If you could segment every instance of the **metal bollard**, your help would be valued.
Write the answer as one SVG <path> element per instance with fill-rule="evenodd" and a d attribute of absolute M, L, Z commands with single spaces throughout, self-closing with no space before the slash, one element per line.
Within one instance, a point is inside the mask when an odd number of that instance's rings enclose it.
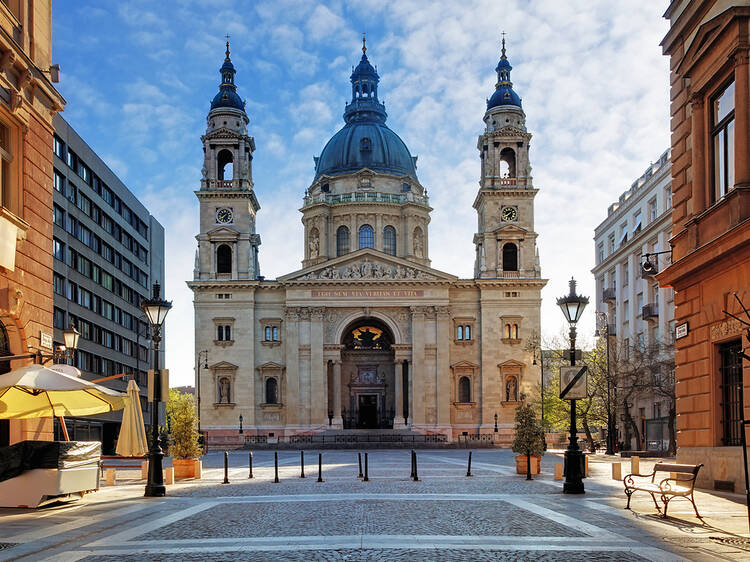
<path fill-rule="evenodd" d="M 254 478 L 253 473 L 253 455 L 252 451 L 250 452 L 249 453 L 249 474 L 248 478 L 250 479 Z"/>
<path fill-rule="evenodd" d="M 468 460 L 468 466 L 466 475 L 467 477 L 471 477 L 473 476 L 471 473 L 471 467 L 472 453 L 470 450 Z"/>
<path fill-rule="evenodd" d="M 228 453 L 226 450 L 224 453 L 224 477 L 223 484 L 228 484 L 230 483 L 228 477 Z"/>
<path fill-rule="evenodd" d="M 364 476 L 363 481 L 367 482 L 368 480 L 369 482 L 368 473 L 368 454 L 369 453 L 365 452 L 364 457 Z"/>
<path fill-rule="evenodd" d="M 359 471 L 358 478 L 363 478 L 362 467 L 362 463 L 361 452 L 358 452 L 358 461 Z"/>
<path fill-rule="evenodd" d="M 318 477 L 317 482 L 323 482 L 322 475 L 322 453 L 319 453 L 318 472 Z"/>
<path fill-rule="evenodd" d="M 275 474 L 274 483 L 279 483 L 278 468 L 278 452 L 274 451 L 274 466 Z"/>
<path fill-rule="evenodd" d="M 411 466 L 410 478 L 413 479 L 414 477 L 415 472 L 414 457 L 414 450 L 411 450 L 410 454 Z"/>
<path fill-rule="evenodd" d="M 305 478 L 305 473 L 304 469 L 305 469 L 304 455 L 304 451 L 302 449 L 300 452 L 300 459 L 301 473 L 300 478 Z"/>
<path fill-rule="evenodd" d="M 418 472 L 418 462 L 416 452 L 413 452 L 413 460 L 414 470 L 413 481 L 419 481 Z"/>

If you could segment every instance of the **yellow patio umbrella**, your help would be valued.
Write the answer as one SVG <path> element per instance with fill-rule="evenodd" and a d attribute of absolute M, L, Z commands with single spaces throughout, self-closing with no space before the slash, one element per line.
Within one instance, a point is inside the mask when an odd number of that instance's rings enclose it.
<path fill-rule="evenodd" d="M 83 416 L 119 410 L 125 408 L 126 398 L 125 394 L 34 363 L 0 375 L 0 419 L 12 419 L 71 416 Z"/>
<path fill-rule="evenodd" d="M 140 406 L 139 389 L 135 381 L 131 379 L 128 383 L 127 390 L 127 403 L 123 411 L 122 421 L 116 448 L 116 453 L 121 456 L 126 457 L 142 457 L 148 450 L 147 440 L 142 412 Z"/>

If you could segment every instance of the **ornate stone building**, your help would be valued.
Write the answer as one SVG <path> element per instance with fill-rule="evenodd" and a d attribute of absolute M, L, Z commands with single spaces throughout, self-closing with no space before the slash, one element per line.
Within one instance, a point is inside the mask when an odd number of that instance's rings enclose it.
<path fill-rule="evenodd" d="M 240 444 L 247 436 L 276 437 L 338 429 L 404 429 L 447 436 L 494 434 L 499 442 L 510 442 L 515 409 L 523 395 L 538 392 L 539 375 L 529 344 L 540 331 L 540 292 L 546 281 L 540 277 L 532 203 L 538 190 L 533 187 L 528 152 L 530 138 L 520 100 L 510 81 L 510 67 L 503 48 L 495 91 L 487 103 L 484 131 L 478 141 L 481 165 L 480 187 L 473 205 L 478 212 L 475 277 L 465 279 L 431 268 L 429 234 L 431 205 L 417 175 L 416 160 L 399 136 L 386 126 L 386 111 L 378 96 L 379 77 L 365 53 L 351 75 L 351 99 L 344 111 L 345 125 L 328 142 L 315 162 L 315 174 L 303 202 L 304 254 L 301 269 L 270 281 L 260 276 L 255 216 L 260 208 L 253 190 L 251 161 L 255 145 L 247 130 L 248 118 L 234 82 L 235 71 L 227 49 L 219 92 L 212 102 L 203 139 L 205 156 L 201 185 L 196 194 L 200 203 L 200 229 L 193 282 L 188 283 L 194 292 L 196 350 L 209 350 L 210 359 L 197 380 L 202 428 L 211 444 Z M 242 415 L 243 435 L 238 432 Z"/>

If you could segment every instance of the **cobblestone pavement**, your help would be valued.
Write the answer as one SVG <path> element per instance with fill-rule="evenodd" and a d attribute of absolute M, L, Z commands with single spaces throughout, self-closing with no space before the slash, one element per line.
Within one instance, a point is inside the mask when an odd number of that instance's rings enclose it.
<path fill-rule="evenodd" d="M 418 450 L 419 481 L 411 480 L 409 451 L 369 451 L 367 483 L 360 477 L 356 451 L 323 451 L 323 483 L 317 482 L 317 452 L 306 451 L 306 478 L 300 478 L 300 452 L 279 451 L 279 483 L 274 483 L 274 453 L 265 450 L 254 454 L 254 479 L 249 479 L 248 452 L 230 452 L 229 484 L 223 484 L 223 454 L 213 453 L 204 458 L 204 478 L 200 481 L 184 481 L 168 487 L 167 498 L 143 498 L 143 483 L 134 471 L 120 471 L 117 486 L 104 488 L 78 502 L 35 511 L 0 509 L 0 560 L 212 560 L 604 560 L 750 560 L 744 505 L 699 491 L 696 500 L 706 523 L 696 519 L 688 502 L 672 502 L 669 520 L 659 518 L 649 497 L 634 496 L 633 511 L 626 511 L 622 484 L 609 479 L 610 461 L 592 462 L 585 495 L 571 496 L 561 494 L 562 483 L 553 480 L 554 465 L 562 458 L 547 454 L 542 463 L 543 473 L 530 482 L 515 474 L 513 454 L 506 450 L 474 450 L 470 477 L 466 477 L 468 450 Z"/>

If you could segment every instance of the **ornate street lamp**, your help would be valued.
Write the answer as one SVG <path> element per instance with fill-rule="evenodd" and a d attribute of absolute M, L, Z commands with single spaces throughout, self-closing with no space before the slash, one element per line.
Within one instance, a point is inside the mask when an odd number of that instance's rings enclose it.
<path fill-rule="evenodd" d="M 198 352 L 198 357 L 196 377 L 197 405 L 198 415 L 197 417 L 199 438 L 203 445 L 203 435 L 201 431 L 201 379 L 200 375 L 201 363 L 201 357 L 204 357 L 204 369 L 208 370 L 208 365 L 207 361 L 208 355 L 208 350 L 202 350 Z"/>
<path fill-rule="evenodd" d="M 152 338 L 154 353 L 152 419 L 152 441 L 149 453 L 149 464 L 148 479 L 145 491 L 145 497 L 160 497 L 165 496 L 166 490 L 163 479 L 162 460 L 164 455 L 160 446 L 159 433 L 159 405 L 161 394 L 161 377 L 159 367 L 159 347 L 161 340 L 161 329 L 167 314 L 173 305 L 160 297 L 160 284 L 156 282 L 153 286 L 153 295 L 151 299 L 145 299 L 141 305 L 152 327 Z"/>
<path fill-rule="evenodd" d="M 570 404 L 570 431 L 569 444 L 565 454 L 565 479 L 563 492 L 574 494 L 584 493 L 583 476 L 583 456 L 577 442 L 576 415 L 576 399 L 571 399 Z M 589 298 L 576 294 L 576 282 L 572 277 L 569 283 L 570 289 L 569 295 L 559 298 L 557 302 L 570 326 L 570 358 L 571 366 L 575 366 L 575 356 L 576 324 L 582 316 L 585 306 L 589 303 Z"/>
<path fill-rule="evenodd" d="M 70 327 L 63 331 L 64 342 L 65 344 L 65 348 L 73 351 L 77 349 L 80 334 L 73 325 L 71 322 Z"/>

